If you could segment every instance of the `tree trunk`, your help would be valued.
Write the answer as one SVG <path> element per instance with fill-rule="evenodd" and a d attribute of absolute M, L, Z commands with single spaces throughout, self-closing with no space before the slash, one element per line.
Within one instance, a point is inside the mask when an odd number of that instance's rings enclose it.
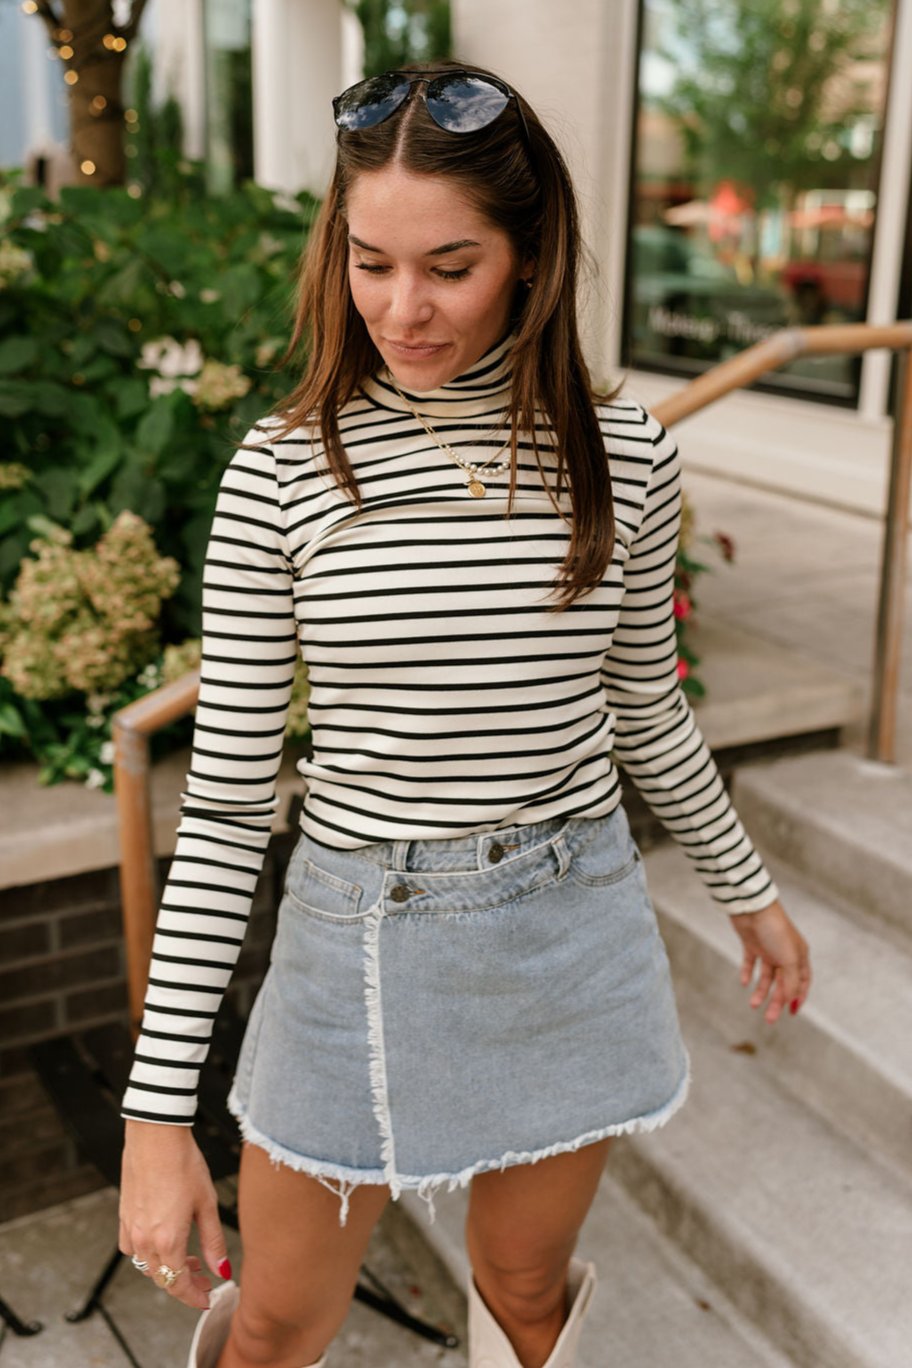
<path fill-rule="evenodd" d="M 101 40 L 106 33 L 115 33 L 111 0 L 63 0 L 63 27 L 72 32 L 74 55 L 70 67 L 79 73 L 79 81 L 69 87 L 69 102 L 71 148 L 78 183 L 100 186 L 122 185 L 125 178 L 124 127 L 121 83 L 125 53 L 104 49 Z M 97 112 L 102 98 L 105 105 Z"/>
<path fill-rule="evenodd" d="M 39 12 L 49 31 L 53 46 L 58 49 L 65 45 L 72 49 L 72 55 L 62 56 L 69 80 L 70 145 L 77 183 L 98 186 L 122 185 L 126 177 L 122 91 L 123 70 L 129 43 L 134 39 L 146 0 L 134 0 L 129 22 L 121 27 L 115 25 L 111 0 L 59 0 L 55 7 L 50 0 L 39 0 Z M 105 36 L 125 42 L 122 50 L 104 44 Z"/>

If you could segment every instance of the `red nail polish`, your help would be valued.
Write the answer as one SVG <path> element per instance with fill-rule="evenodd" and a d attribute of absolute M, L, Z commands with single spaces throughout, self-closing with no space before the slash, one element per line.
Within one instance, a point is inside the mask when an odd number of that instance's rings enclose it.
<path fill-rule="evenodd" d="M 226 1257 L 218 1264 L 217 1269 L 219 1274 L 223 1279 L 227 1279 L 231 1278 L 232 1272 L 231 1265 L 229 1259 Z"/>
<path fill-rule="evenodd" d="M 796 999 L 791 1002 L 790 1007 L 791 1014 L 796 1014 L 799 1008 L 799 1001 L 800 1000 Z"/>

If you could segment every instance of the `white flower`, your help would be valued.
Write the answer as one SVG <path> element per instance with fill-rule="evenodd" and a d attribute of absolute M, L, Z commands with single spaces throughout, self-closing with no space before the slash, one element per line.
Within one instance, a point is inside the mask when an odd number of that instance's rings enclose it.
<path fill-rule="evenodd" d="M 85 787 L 90 788 L 96 788 L 102 786 L 105 782 L 105 776 L 103 772 L 96 768 L 92 768 L 89 773 L 85 781 Z"/>
<path fill-rule="evenodd" d="M 202 368 L 204 359 L 198 339 L 192 337 L 184 346 L 171 336 L 166 336 L 161 338 L 148 341 L 142 347 L 139 367 L 156 370 L 160 376 L 172 378 L 179 376 L 196 375 Z"/>
<path fill-rule="evenodd" d="M 110 695 L 102 693 L 95 692 L 87 694 L 87 702 L 90 713 L 98 713 L 102 711 L 110 700 Z"/>
<path fill-rule="evenodd" d="M 160 680 L 160 672 L 158 667 L 154 662 L 150 662 L 139 674 L 137 677 L 138 682 L 144 687 L 151 689 L 157 686 Z"/>
<path fill-rule="evenodd" d="M 113 764 L 115 759 L 116 745 L 113 740 L 106 740 L 102 745 L 100 749 L 100 761 L 104 764 Z"/>
<path fill-rule="evenodd" d="M 95 713 L 87 715 L 86 720 L 87 726 L 94 728 L 104 727 L 106 719 L 103 714 Z"/>
<path fill-rule="evenodd" d="M 205 288 L 200 291 L 199 297 L 202 303 L 213 303 L 219 300 L 221 297 L 220 291 L 212 288 Z"/>
<path fill-rule="evenodd" d="M 188 378 L 184 379 L 172 379 L 160 377 L 154 377 L 149 380 L 149 393 L 152 398 L 171 392 L 178 387 L 191 395 L 195 393 L 197 386 L 197 381 Z"/>
<path fill-rule="evenodd" d="M 179 281 L 173 280 L 169 283 L 168 288 L 169 292 L 175 297 L 181 299 L 186 296 L 186 287 Z"/>

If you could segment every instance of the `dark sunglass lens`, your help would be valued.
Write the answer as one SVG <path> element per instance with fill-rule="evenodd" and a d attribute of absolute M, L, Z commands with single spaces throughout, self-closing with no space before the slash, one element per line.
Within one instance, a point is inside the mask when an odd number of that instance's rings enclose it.
<path fill-rule="evenodd" d="M 405 98 L 409 89 L 409 81 L 400 76 L 382 75 L 359 83 L 337 97 L 333 102 L 336 123 L 342 128 L 349 129 L 367 128 L 379 123 L 395 111 Z"/>
<path fill-rule="evenodd" d="M 431 81 L 427 89 L 426 101 L 429 112 L 439 126 L 453 132 L 470 132 L 483 128 L 497 118 L 509 102 L 509 96 L 483 78 L 466 75 L 455 77 L 442 77 Z"/>

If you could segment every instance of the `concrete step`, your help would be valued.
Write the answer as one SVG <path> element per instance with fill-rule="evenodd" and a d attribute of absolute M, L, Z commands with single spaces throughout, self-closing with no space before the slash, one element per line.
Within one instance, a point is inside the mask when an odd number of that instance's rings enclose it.
<path fill-rule="evenodd" d="M 755 631 L 702 610 L 692 628 L 694 648 L 700 658 L 699 673 L 707 692 L 693 706 L 706 742 L 713 750 L 839 730 L 858 723 L 864 716 L 864 698 L 862 686 L 842 672 L 787 645 L 758 636 Z"/>
<path fill-rule="evenodd" d="M 765 1023 L 760 1009 L 749 1008 L 750 991 L 740 984 L 742 944 L 727 915 L 708 896 L 681 848 L 671 841 L 644 854 L 647 881 L 670 960 L 679 1004 L 691 1001 L 720 1028 L 729 1044 L 752 1050 L 777 1081 L 864 1147 L 872 1147 L 909 1182 L 912 1176 L 912 955 L 892 945 L 867 922 L 858 924 L 807 887 L 782 860 L 764 851 L 766 863 L 780 890 L 781 902 L 809 944 L 813 977 L 809 997 L 797 1017 L 787 1014 L 774 1024 Z"/>
<path fill-rule="evenodd" d="M 613 1172 L 664 1233 L 675 1240 L 745 1315 L 760 1327 L 797 1368 L 909 1368 L 912 1339 L 912 1306 L 907 1295 L 909 1251 L 912 1247 L 912 1187 L 775 1084 L 758 1057 L 732 1049 L 730 1036 L 682 1003 L 682 1027 L 694 1062 L 692 1090 L 685 1107 L 663 1129 L 629 1138 L 612 1153 Z"/>
<path fill-rule="evenodd" d="M 580 1235 L 576 1253 L 596 1263 L 598 1281 L 580 1342 L 579 1368 L 684 1368 L 789 1368 L 790 1360 L 774 1349 L 688 1255 L 663 1234 L 624 1189 L 613 1173 L 613 1151 Z M 413 1193 L 405 1193 L 401 1200 L 420 1233 L 447 1267 L 459 1288 L 466 1289 L 469 1267 L 464 1244 L 464 1225 L 468 1202 L 467 1189 L 435 1195 L 436 1220 L 429 1225 L 426 1205 Z M 628 1142 L 629 1137 L 620 1137 L 613 1150 Z"/>
<path fill-rule="evenodd" d="M 862 914 L 896 945 L 912 950 L 912 774 L 906 769 L 869 760 L 851 750 L 841 749 L 797 755 L 740 767 L 732 780 L 731 794 L 744 825 L 762 853 L 774 851 L 844 908 Z"/>

